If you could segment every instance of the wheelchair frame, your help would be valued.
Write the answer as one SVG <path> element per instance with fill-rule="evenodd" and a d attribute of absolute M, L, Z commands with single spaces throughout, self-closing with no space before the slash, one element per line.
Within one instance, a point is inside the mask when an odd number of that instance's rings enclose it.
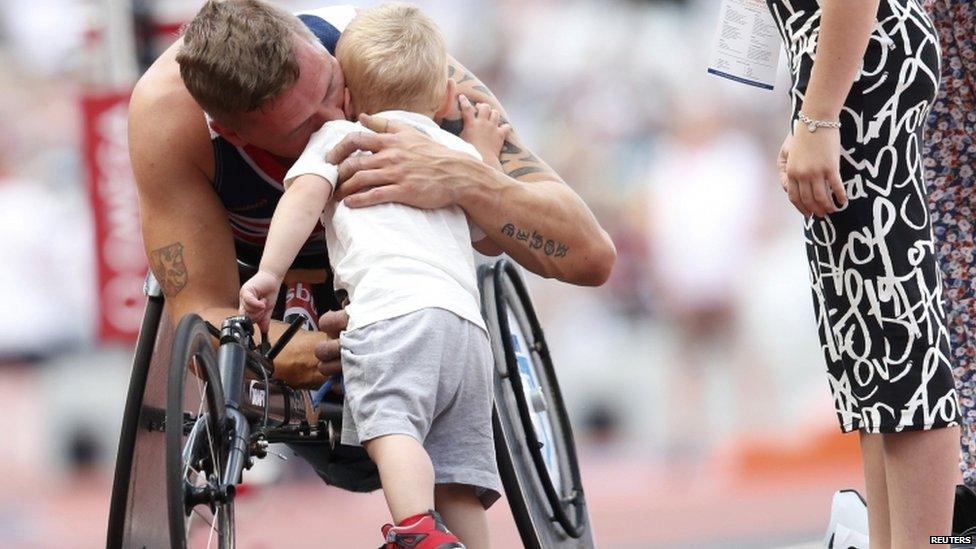
<path fill-rule="evenodd" d="M 593 544 L 571 428 L 542 331 L 517 267 L 505 258 L 479 269 L 483 312 L 490 330 L 495 360 L 495 407 L 493 418 L 498 464 L 511 510 L 524 545 L 528 548 L 590 548 Z M 144 471 L 156 465 L 135 447 L 139 429 L 165 431 L 165 418 L 159 417 L 158 394 L 147 393 L 149 386 L 159 386 L 160 364 L 170 362 L 161 358 L 169 343 L 159 332 L 165 301 L 160 287 L 150 272 L 144 289 L 148 299 L 135 353 L 120 438 L 108 525 L 107 547 L 156 546 L 165 540 L 175 547 L 180 545 L 166 533 L 170 517 L 154 508 L 136 510 Z M 319 434 L 305 440 L 322 440 Z M 133 514 L 146 512 L 136 520 Z"/>

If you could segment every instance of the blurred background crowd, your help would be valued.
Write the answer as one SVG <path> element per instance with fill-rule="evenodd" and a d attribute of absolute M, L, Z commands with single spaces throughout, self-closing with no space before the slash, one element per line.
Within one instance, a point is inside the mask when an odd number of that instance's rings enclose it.
<path fill-rule="evenodd" d="M 781 192 L 774 169 L 776 153 L 786 131 L 788 75 L 782 70 L 773 93 L 722 80 L 705 73 L 720 6 L 715 0 L 432 0 L 419 2 L 441 26 L 452 54 L 482 79 L 500 99 L 525 141 L 582 195 L 616 243 L 619 258 L 609 284 L 594 290 L 528 277 L 577 433 L 597 540 L 600 547 L 778 547 L 816 540 L 826 526 L 830 494 L 858 479 L 857 443 L 838 434 L 814 327 L 800 219 Z M 111 474 L 131 360 L 132 343 L 107 343 L 97 338 L 96 243 L 83 138 L 82 97 L 110 85 L 127 87 L 154 50 L 167 45 L 200 5 L 200 0 L 6 0 L 0 6 L 0 277 L 7 313 L 0 316 L 0 396 L 4 442 L 0 456 L 0 546 L 99 546 L 103 541 Z M 297 471 L 303 464 L 290 460 L 278 490 L 269 487 L 267 506 L 334 507 L 349 496 L 321 486 Z M 111 13 L 135 13 L 135 34 L 143 49 L 119 49 L 105 27 Z M 321 6 L 322 0 L 277 0 L 293 11 Z M 508 511 L 495 508 L 493 521 L 510 531 Z M 371 498 L 367 504 L 381 521 L 381 501 Z M 290 529 L 284 517 L 271 531 Z"/>

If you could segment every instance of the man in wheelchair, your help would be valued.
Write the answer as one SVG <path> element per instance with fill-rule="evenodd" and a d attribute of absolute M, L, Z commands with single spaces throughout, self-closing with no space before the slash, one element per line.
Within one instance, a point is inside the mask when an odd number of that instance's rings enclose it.
<path fill-rule="evenodd" d="M 131 99 L 129 128 L 131 157 L 139 192 L 143 235 L 151 267 L 165 294 L 169 318 L 174 322 L 192 312 L 215 324 L 236 312 L 240 278 L 236 261 L 258 265 L 275 208 L 282 196 L 284 175 L 315 132 L 327 121 L 345 119 L 346 88 L 341 68 L 333 55 L 342 32 L 357 13 L 350 7 L 325 8 L 293 16 L 259 0 L 208 1 L 196 16 L 213 25 L 210 36 L 193 45 L 180 39 L 151 66 L 136 86 Z M 336 145 L 329 160 L 338 166 L 335 199 L 354 209 L 393 201 L 425 210 L 458 206 L 487 238 L 486 252 L 505 253 L 536 274 L 577 284 L 600 285 L 607 279 L 616 255 L 612 243 L 581 199 L 543 162 L 526 149 L 513 130 L 497 155 L 502 171 L 445 147 L 418 131 L 375 117 L 364 121 L 373 132 L 351 133 Z M 303 245 L 284 281 L 289 290 L 277 302 L 280 314 L 302 310 L 319 317 L 319 331 L 300 332 L 275 360 L 275 377 L 299 388 L 316 388 L 340 370 L 338 334 L 349 321 L 334 297 L 322 228 L 317 228 Z M 339 445 L 330 453 L 321 448 L 295 447 L 328 482 L 350 489 L 376 489 L 376 473 L 360 451 Z M 504 110 L 488 89 L 461 65 L 448 56 L 448 73 L 457 84 L 441 125 L 458 134 L 463 126 L 458 95 L 491 106 L 505 118 Z M 275 341 L 287 326 L 276 321 L 270 324 L 270 338 Z M 203 110 L 188 88 L 212 99 Z M 357 149 L 373 152 L 372 156 L 351 156 Z M 180 49 L 191 46 L 198 49 L 193 57 Z M 273 74 L 271 78 L 254 79 L 254 74 Z"/>
<path fill-rule="evenodd" d="M 343 119 L 344 79 L 333 53 L 341 32 L 356 13 L 352 7 L 324 8 L 293 17 L 259 0 L 227 0 L 241 9 L 237 19 L 227 19 L 208 48 L 221 48 L 222 61 L 209 68 L 212 77 L 200 85 L 218 87 L 238 80 L 242 94 L 229 97 L 226 109 L 243 113 L 227 120 L 204 111 L 187 91 L 176 60 L 182 39 L 166 50 L 138 81 L 131 98 L 129 124 L 130 153 L 139 193 L 143 237 L 152 269 L 162 287 L 173 322 L 193 311 L 214 324 L 237 312 L 238 278 L 235 258 L 257 265 L 274 209 L 283 192 L 282 178 L 315 131 L 328 120 Z M 534 273 L 575 284 L 598 285 L 607 280 L 615 258 L 613 243 L 577 194 L 550 168 L 527 149 L 513 129 L 499 156 L 504 173 L 450 150 L 421 134 L 375 119 L 370 122 L 377 134 L 352 134 L 337 145 L 334 156 L 339 166 L 337 198 L 353 209 L 391 201 L 425 209 L 458 205 L 495 246 Z M 277 376 L 298 387 L 319 387 L 327 376 L 339 372 L 339 343 L 323 332 L 299 334 L 277 361 Z M 322 285 L 329 281 L 323 231 L 317 228 L 301 250 L 287 279 Z M 486 86 L 450 56 L 448 72 L 458 84 L 456 92 L 508 115 Z M 258 70 L 268 51 L 278 52 L 283 67 L 273 89 L 248 89 L 246 70 Z M 455 100 L 441 125 L 459 134 L 462 125 L 459 103 Z M 265 11 L 276 24 L 255 28 L 252 15 Z M 320 311 L 340 309 L 334 298 L 317 302 Z M 273 340 L 284 330 L 285 324 L 274 322 L 270 328 Z M 301 22 L 320 42 L 312 44 L 308 33 L 291 26 Z M 370 157 L 346 157 L 360 149 L 374 152 Z M 207 2 L 199 13 L 204 14 L 223 2 Z M 341 327 L 340 316 L 327 319 L 329 327 Z"/>

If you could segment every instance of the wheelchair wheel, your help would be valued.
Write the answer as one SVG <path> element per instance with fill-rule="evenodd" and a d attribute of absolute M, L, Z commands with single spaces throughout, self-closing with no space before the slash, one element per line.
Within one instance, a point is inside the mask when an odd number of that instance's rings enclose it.
<path fill-rule="evenodd" d="M 492 267 L 483 269 L 481 279 L 483 313 L 489 326 L 496 368 L 494 379 L 495 402 L 494 425 L 497 458 L 505 492 L 525 548 L 591 548 L 593 544 L 572 431 L 544 336 L 526 289 L 514 264 L 503 258 Z"/>
<path fill-rule="evenodd" d="M 221 477 L 227 462 L 226 422 L 224 418 L 224 402 L 218 370 L 215 350 L 205 323 L 196 315 L 187 315 L 181 321 L 176 331 L 168 375 L 165 433 L 166 501 L 169 530 L 170 546 L 177 548 L 234 547 L 234 518 L 233 495 L 220 492 Z"/>
<path fill-rule="evenodd" d="M 134 547 L 164 547 L 169 545 L 169 537 L 166 506 L 159 503 L 159 495 L 165 491 L 166 477 L 164 458 L 165 438 L 164 429 L 169 356 L 171 351 L 173 331 L 164 308 L 164 299 L 160 287 L 151 273 L 147 278 L 145 291 L 148 298 L 143 321 L 136 347 L 120 436 L 109 516 L 106 546 L 111 549 Z"/>

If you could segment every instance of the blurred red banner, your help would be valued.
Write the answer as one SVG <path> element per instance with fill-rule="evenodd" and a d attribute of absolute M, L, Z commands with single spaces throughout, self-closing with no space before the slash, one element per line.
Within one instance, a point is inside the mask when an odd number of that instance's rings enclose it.
<path fill-rule="evenodd" d="M 142 289 L 148 267 L 141 237 L 137 192 L 129 158 L 127 143 L 127 113 L 129 94 L 120 92 L 86 94 L 81 100 L 83 119 L 83 149 L 94 223 L 97 263 L 98 340 L 104 342 L 134 342 L 138 334 L 145 300 Z"/>

